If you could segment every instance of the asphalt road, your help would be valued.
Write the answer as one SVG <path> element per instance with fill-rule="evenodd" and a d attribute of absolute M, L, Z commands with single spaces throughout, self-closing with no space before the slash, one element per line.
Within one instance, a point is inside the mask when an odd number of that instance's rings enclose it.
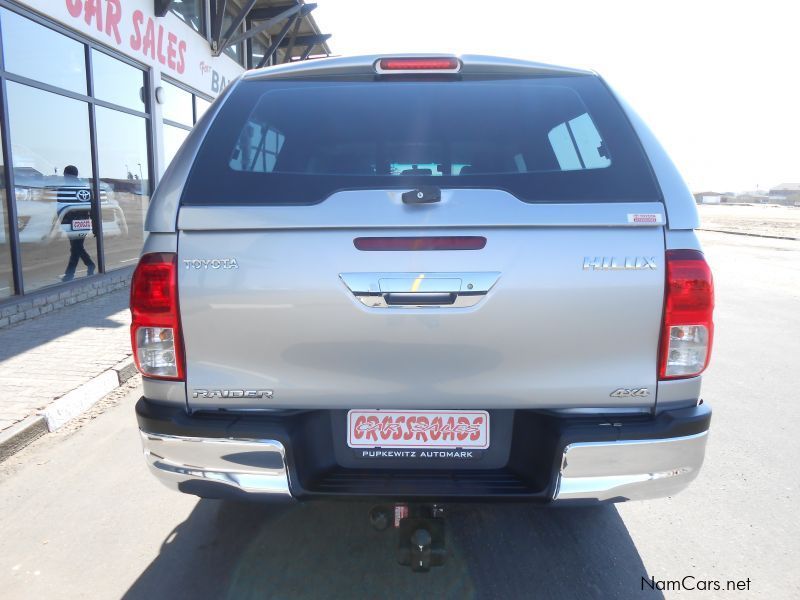
<path fill-rule="evenodd" d="M 93 412 L 61 432 L 47 436 L 0 466 L 0 595 L 4 598 L 389 598 L 393 597 L 524 598 L 660 598 L 662 593 L 642 588 L 642 577 L 669 580 L 683 579 L 697 586 L 702 580 L 749 580 L 749 592 L 664 592 L 663 596 L 800 598 L 797 565 L 800 543 L 797 461 L 800 456 L 797 361 L 800 351 L 800 243 L 704 233 L 707 253 L 716 275 L 718 304 L 715 356 L 704 385 L 704 397 L 715 409 L 705 468 L 691 488 L 673 498 L 598 508 L 543 510 L 518 505 L 453 507 L 448 516 L 449 557 L 447 565 L 428 574 L 413 574 L 394 563 L 392 534 L 373 532 L 367 521 L 365 505 L 345 503 L 318 503 L 282 508 L 201 500 L 168 491 L 149 476 L 142 461 L 131 407 L 140 390 L 134 384 L 114 394 Z"/>

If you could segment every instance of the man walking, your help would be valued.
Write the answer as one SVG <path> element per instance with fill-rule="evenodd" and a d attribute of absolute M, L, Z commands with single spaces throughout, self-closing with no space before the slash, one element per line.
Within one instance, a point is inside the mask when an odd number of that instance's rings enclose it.
<path fill-rule="evenodd" d="M 70 236 L 69 240 L 70 246 L 70 257 L 62 281 L 69 281 L 74 279 L 75 272 L 80 259 L 87 267 L 87 276 L 93 275 L 96 267 L 91 257 L 84 247 L 86 234 L 81 234 Z M 78 177 L 78 169 L 73 165 L 69 165 L 64 168 L 63 173 L 65 182 L 71 185 L 79 185 L 82 183 Z M 90 216 L 91 214 L 91 202 L 90 204 Z"/>

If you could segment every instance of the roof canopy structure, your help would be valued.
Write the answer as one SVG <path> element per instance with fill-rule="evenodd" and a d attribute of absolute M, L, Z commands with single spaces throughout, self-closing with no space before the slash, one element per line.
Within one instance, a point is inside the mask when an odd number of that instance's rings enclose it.
<path fill-rule="evenodd" d="M 211 16 L 209 42 L 215 56 L 219 56 L 228 48 L 246 42 L 252 49 L 254 40 L 259 40 L 264 47 L 263 52 L 252 52 L 252 67 L 257 68 L 268 65 L 303 60 L 313 57 L 328 56 L 331 52 L 327 42 L 331 35 L 321 33 L 311 14 L 317 5 L 300 0 L 209 0 Z M 156 16 L 165 16 L 175 0 L 153 0 Z"/>

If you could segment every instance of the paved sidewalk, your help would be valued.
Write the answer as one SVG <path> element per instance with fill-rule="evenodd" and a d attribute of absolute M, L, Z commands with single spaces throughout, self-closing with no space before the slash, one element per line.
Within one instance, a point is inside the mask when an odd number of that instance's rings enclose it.
<path fill-rule="evenodd" d="M 0 434 L 25 418 L 38 413 L 53 402 L 103 374 L 131 356 L 129 332 L 128 289 L 124 289 L 51 312 L 46 315 L 0 330 Z"/>

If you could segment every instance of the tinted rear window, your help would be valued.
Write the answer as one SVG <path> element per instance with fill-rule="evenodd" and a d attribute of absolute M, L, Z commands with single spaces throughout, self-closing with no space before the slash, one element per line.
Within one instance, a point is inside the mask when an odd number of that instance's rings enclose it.
<path fill-rule="evenodd" d="M 222 108 L 200 150 L 184 192 L 183 203 L 191 205 L 228 204 L 314 204 L 339 190 L 409 188 L 419 185 L 434 185 L 444 188 L 501 188 L 528 202 L 648 201 L 661 199 L 634 132 L 610 94 L 597 77 L 581 76 L 479 81 L 342 81 L 245 81 L 240 84 Z"/>

